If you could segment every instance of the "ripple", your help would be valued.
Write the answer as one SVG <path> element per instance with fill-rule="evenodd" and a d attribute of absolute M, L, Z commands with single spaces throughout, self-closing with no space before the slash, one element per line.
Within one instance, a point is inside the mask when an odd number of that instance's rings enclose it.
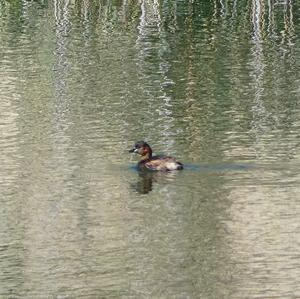
<path fill-rule="evenodd" d="M 0 4 L 1 39 L 0 122 L 0 185 L 2 197 L 0 208 L 1 221 L 0 228 L 1 297 L 38 298 L 42 296 L 61 297 L 150 298 L 194 298 L 265 297 L 299 297 L 299 147 L 299 49 L 294 37 L 298 22 L 293 3 L 287 3 L 286 7 L 254 1 L 252 6 L 234 3 L 193 3 L 158 1 L 122 2 L 94 4 L 90 1 L 57 1 L 52 3 L 24 2 Z M 179 172 L 142 174 L 136 170 L 137 157 L 128 155 L 128 148 L 140 139 L 148 140 L 155 152 L 174 156 L 184 163 L 185 169 Z"/>

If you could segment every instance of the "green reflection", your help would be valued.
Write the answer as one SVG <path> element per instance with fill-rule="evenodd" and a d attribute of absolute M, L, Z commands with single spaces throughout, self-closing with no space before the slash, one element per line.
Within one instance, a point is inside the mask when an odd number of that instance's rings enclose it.
<path fill-rule="evenodd" d="M 161 298 L 168 297 L 198 298 L 238 298 L 243 294 L 286 297 L 292 293 L 296 299 L 300 276 L 296 257 L 298 237 L 295 223 L 299 216 L 299 205 L 295 199 L 299 193 L 299 43 L 296 33 L 299 28 L 299 11 L 297 3 L 268 1 L 69 1 L 0 1 L 1 78 L 0 83 L 0 143 L 1 157 L 0 186 L 5 198 L 1 205 L 2 225 L 0 231 L 2 237 L 0 295 L 27 298 L 53 297 Z M 148 140 L 157 151 L 175 156 L 190 167 L 174 177 L 167 174 L 151 174 L 142 176 L 133 169 L 127 150 L 135 140 Z M 252 166 L 239 169 L 232 167 L 238 163 Z M 284 275 L 288 264 L 292 279 Z M 296 242 L 288 242 L 292 233 Z"/>

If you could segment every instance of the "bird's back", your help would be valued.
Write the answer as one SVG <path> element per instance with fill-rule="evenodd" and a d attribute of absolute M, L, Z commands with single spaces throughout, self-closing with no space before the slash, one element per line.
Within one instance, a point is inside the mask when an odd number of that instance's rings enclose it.
<path fill-rule="evenodd" d="M 177 161 L 172 157 L 168 156 L 155 156 L 150 159 L 150 160 L 142 162 L 143 165 L 139 165 L 141 166 L 151 170 L 166 171 L 176 170 L 180 170 L 183 169 L 183 164 Z"/>

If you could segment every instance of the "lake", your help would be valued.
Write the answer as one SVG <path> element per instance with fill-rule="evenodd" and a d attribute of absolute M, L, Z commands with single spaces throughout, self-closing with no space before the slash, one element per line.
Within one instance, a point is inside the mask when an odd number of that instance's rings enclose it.
<path fill-rule="evenodd" d="M 149 0 L 102 0 L 4 1 L 0 2 L 0 184 L 0 298 L 75 298 L 218 298 L 300 298 L 300 30 L 300 4 L 290 0 L 215 1 Z M 140 173 L 136 168 L 138 157 L 127 152 L 138 140 L 146 140 L 157 154 L 164 153 L 175 157 L 186 166 L 183 171 L 165 173 Z"/>

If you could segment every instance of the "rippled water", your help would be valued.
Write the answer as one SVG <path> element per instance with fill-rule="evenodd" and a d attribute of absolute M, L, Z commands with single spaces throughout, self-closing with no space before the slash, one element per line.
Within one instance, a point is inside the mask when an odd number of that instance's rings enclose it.
<path fill-rule="evenodd" d="M 70 1 L 0 1 L 0 162 L 0 216 L 0 298 L 300 298 L 300 204 L 299 200 L 300 136 L 300 80 L 299 5 L 290 1 L 190 1 Z M 155 152 L 173 155 L 185 164 L 185 170 L 174 173 L 138 173 L 135 167 L 138 158 L 128 154 L 128 149 L 139 139 L 146 139 L 153 147 Z"/>

